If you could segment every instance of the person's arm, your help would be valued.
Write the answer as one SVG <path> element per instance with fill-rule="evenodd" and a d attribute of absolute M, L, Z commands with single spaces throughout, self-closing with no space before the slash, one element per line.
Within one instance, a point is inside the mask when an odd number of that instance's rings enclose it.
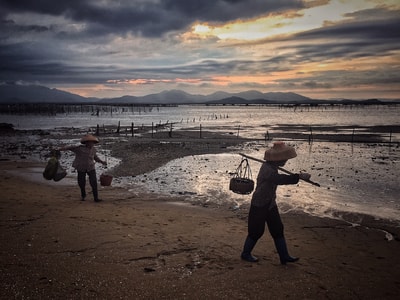
<path fill-rule="evenodd" d="M 274 184 L 279 185 L 283 185 L 296 184 L 299 182 L 300 176 L 299 174 L 288 175 L 276 173 L 270 175 L 270 179 Z"/>
<path fill-rule="evenodd" d="M 104 161 L 99 158 L 95 152 L 94 159 L 95 161 L 100 163 L 104 165 L 107 165 L 107 162 Z"/>
<path fill-rule="evenodd" d="M 271 179 L 275 184 L 280 185 L 296 184 L 298 183 L 300 179 L 305 180 L 309 180 L 311 176 L 309 173 L 305 173 L 293 174 L 289 175 L 276 173 L 276 174 L 271 175 Z"/>
<path fill-rule="evenodd" d="M 59 147 L 58 150 L 60 151 L 64 151 L 73 150 L 78 147 L 80 146 L 61 146 L 63 147 Z"/>

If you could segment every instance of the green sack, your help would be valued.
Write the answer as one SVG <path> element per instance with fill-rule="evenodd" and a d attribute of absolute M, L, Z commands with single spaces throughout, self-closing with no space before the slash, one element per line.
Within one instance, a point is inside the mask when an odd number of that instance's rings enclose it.
<path fill-rule="evenodd" d="M 47 164 L 43 173 L 43 177 L 48 180 L 52 180 L 57 172 L 59 164 L 58 160 L 55 156 L 51 157 L 47 163 Z"/>
<path fill-rule="evenodd" d="M 53 180 L 57 182 L 58 181 L 62 180 L 67 174 L 66 170 L 64 170 L 64 168 L 59 164 L 58 163 L 58 167 L 56 172 L 54 176 L 53 175 Z"/>

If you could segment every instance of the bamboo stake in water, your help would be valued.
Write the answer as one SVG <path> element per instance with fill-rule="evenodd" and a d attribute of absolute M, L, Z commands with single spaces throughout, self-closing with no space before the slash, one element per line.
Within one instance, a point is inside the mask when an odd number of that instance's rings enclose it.
<path fill-rule="evenodd" d="M 241 153 L 238 154 L 249 159 L 263 163 L 267 162 L 266 161 L 261 159 L 255 158 L 251 156 Z M 320 187 L 320 184 L 312 181 L 311 180 L 301 179 L 300 177 L 300 180 L 302 180 L 313 185 Z M 285 173 L 292 175 L 294 175 L 295 174 L 281 167 L 278 167 L 279 170 Z"/>

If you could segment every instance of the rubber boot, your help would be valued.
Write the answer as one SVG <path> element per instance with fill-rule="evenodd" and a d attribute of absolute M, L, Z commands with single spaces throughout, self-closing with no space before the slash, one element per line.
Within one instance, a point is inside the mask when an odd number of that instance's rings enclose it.
<path fill-rule="evenodd" d="M 256 244 L 257 241 L 255 241 L 251 238 L 248 235 L 247 237 L 244 244 L 243 251 L 241 255 L 241 259 L 242 259 L 249 262 L 258 262 L 258 258 L 252 255 L 251 252 Z"/>
<path fill-rule="evenodd" d="M 90 173 L 89 171 L 89 182 L 91 186 L 94 200 L 95 202 L 99 202 L 101 201 L 98 197 L 98 192 L 97 179 L 95 171 L 91 171 Z"/>
<path fill-rule="evenodd" d="M 78 185 L 80 189 L 81 195 L 81 200 L 84 201 L 86 196 L 86 173 L 84 172 L 78 172 L 77 181 L 78 181 Z"/>
<path fill-rule="evenodd" d="M 98 197 L 98 193 L 97 188 L 96 188 L 92 190 L 95 203 L 96 202 L 100 202 L 101 201 Z"/>
<path fill-rule="evenodd" d="M 279 255 L 281 264 L 284 265 L 288 262 L 295 262 L 299 260 L 299 258 L 295 257 L 291 257 L 288 252 L 286 242 L 284 237 L 280 238 L 274 239 L 275 245 Z"/>

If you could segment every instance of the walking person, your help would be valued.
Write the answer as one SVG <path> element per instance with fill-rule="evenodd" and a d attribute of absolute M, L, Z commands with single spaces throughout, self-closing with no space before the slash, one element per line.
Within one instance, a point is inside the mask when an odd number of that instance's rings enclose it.
<path fill-rule="evenodd" d="M 77 170 L 78 174 L 77 178 L 78 184 L 80 188 L 81 194 L 81 200 L 84 201 L 86 197 L 86 175 L 88 175 L 90 185 L 92 189 L 94 201 L 99 202 L 101 201 L 98 196 L 97 178 L 96 173 L 95 166 L 95 162 L 98 162 L 104 165 L 108 164 L 99 158 L 96 153 L 96 148 L 93 146 L 99 142 L 98 138 L 92 135 L 88 134 L 81 138 L 81 145 L 68 146 L 62 147 L 58 150 L 65 151 L 69 150 L 75 153 L 75 158 L 72 166 Z"/>
<path fill-rule="evenodd" d="M 296 262 L 299 258 L 290 256 L 288 251 L 284 234 L 284 226 L 281 219 L 276 201 L 276 190 L 279 185 L 297 184 L 300 179 L 309 180 L 311 175 L 307 173 L 294 174 L 290 175 L 282 174 L 278 173 L 278 168 L 284 166 L 288 160 L 297 156 L 295 149 L 282 142 L 275 142 L 273 147 L 265 151 L 264 162 L 261 167 L 257 179 L 256 188 L 252 196 L 251 204 L 248 216 L 248 234 L 245 241 L 241 258 L 246 261 L 253 262 L 257 262 L 258 258 L 252 255 L 251 253 L 257 242 L 263 236 L 265 229 L 265 223 L 267 224 L 269 232 L 272 237 L 280 259 L 280 263 L 284 265 L 289 262 Z"/>

